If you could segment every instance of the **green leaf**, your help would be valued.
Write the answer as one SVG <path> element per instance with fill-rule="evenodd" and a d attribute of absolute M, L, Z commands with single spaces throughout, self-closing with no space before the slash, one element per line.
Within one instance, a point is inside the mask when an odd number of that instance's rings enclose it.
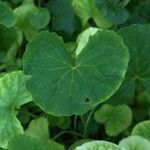
<path fill-rule="evenodd" d="M 23 32 L 27 40 L 30 41 L 34 35 L 38 32 L 38 30 L 43 28 L 46 27 L 49 22 L 50 18 L 50 16 L 48 10 L 44 8 L 40 8 L 36 7 L 33 3 L 25 3 L 18 7 L 14 10 L 14 14 L 15 14 L 17 22 L 16 25 L 19 29 L 20 30 Z"/>
<path fill-rule="evenodd" d="M 131 26 L 123 28 L 120 30 L 119 30 L 118 34 L 122 36 L 125 44 L 126 44 L 129 50 L 130 58 L 130 60 L 127 73 L 124 81 L 118 91 L 114 94 L 110 100 L 113 104 L 124 103 L 131 103 L 133 102 L 135 90 L 138 92 L 139 92 L 138 88 L 139 90 L 142 86 L 148 93 L 149 95 L 150 91 L 150 67 L 149 63 L 150 59 L 150 56 L 148 55 L 150 47 L 149 40 L 150 42 L 150 25 L 131 25 Z"/>
<path fill-rule="evenodd" d="M 150 94 L 147 93 L 149 92 L 143 91 L 139 93 L 137 97 L 137 106 L 138 108 L 146 110 L 147 109 L 148 110 L 149 109 L 150 101 Z"/>
<path fill-rule="evenodd" d="M 61 35 L 63 35 L 67 37 L 71 36 L 72 34 L 80 29 L 80 21 L 77 16 L 76 16 L 72 7 L 71 2 L 70 0 L 53 0 L 49 1 L 46 7 L 47 7 L 50 12 L 52 16 L 51 23 L 53 31 L 55 31 L 61 33 Z"/>
<path fill-rule="evenodd" d="M 114 107 L 110 105 L 104 104 L 106 105 L 104 105 L 99 109 L 96 111 L 95 110 L 94 116 L 95 120 L 100 123 L 105 123 L 109 121 L 109 120 L 112 116 L 113 110 L 114 112 Z"/>
<path fill-rule="evenodd" d="M 49 139 L 48 122 L 47 119 L 43 117 L 42 117 L 35 119 L 31 121 L 28 127 L 25 132 L 26 135 L 31 136 L 31 137 L 36 139 L 44 143 L 47 142 L 48 138 Z"/>
<path fill-rule="evenodd" d="M 0 78 L 0 90 L 1 88 L 0 95 L 0 137 L 0 147 L 5 148 L 7 148 L 8 142 L 10 140 L 16 135 L 18 134 L 22 134 L 23 133 L 23 129 L 20 123 L 16 117 L 17 111 L 18 108 L 22 105 L 32 100 L 31 96 L 28 91 L 27 91 L 25 86 L 26 78 L 22 71 L 18 71 L 14 72 L 7 74 Z"/>
<path fill-rule="evenodd" d="M 117 135 L 124 130 L 131 124 L 132 118 L 132 113 L 130 108 L 126 105 L 119 105 L 115 107 L 114 107 L 110 105 L 104 104 L 106 105 L 103 105 L 100 109 L 95 112 L 94 116 L 96 121 L 100 123 L 104 123 L 105 124 L 105 128 L 106 132 L 109 136 L 115 136 Z"/>
<path fill-rule="evenodd" d="M 54 141 L 50 139 L 51 140 L 48 140 L 47 150 L 65 150 L 63 145 Z"/>
<path fill-rule="evenodd" d="M 146 139 L 142 137 L 134 135 L 135 136 L 130 136 L 124 139 L 119 142 L 119 146 L 126 149 L 127 150 L 149 150 L 150 146 L 150 141 L 149 141 Z"/>
<path fill-rule="evenodd" d="M 88 142 L 93 141 L 90 139 L 84 139 L 77 141 L 71 145 L 68 149 L 69 150 L 74 150 L 76 147 Z"/>
<path fill-rule="evenodd" d="M 76 51 L 76 55 L 77 57 L 86 45 L 88 43 L 89 37 L 94 35 L 98 30 L 101 30 L 98 28 L 91 27 L 87 29 L 81 33 L 79 35 L 77 38 L 77 43 L 78 45 Z"/>
<path fill-rule="evenodd" d="M 54 150 L 52 149 L 59 150 L 64 150 L 64 146 L 63 145 L 56 142 L 50 139 L 49 138 L 48 120 L 46 118 L 42 117 L 35 119 L 31 121 L 26 131 L 25 130 L 25 134 L 39 141 L 44 144 L 47 150 Z"/>
<path fill-rule="evenodd" d="M 122 149 L 118 146 L 115 144 L 105 141 L 92 141 L 90 142 L 84 143 L 84 144 L 75 148 L 74 150 L 110 150 L 108 149 L 113 150 L 124 150 Z"/>
<path fill-rule="evenodd" d="M 40 8 L 38 9 L 37 9 L 34 11 L 28 13 L 27 18 L 29 22 L 29 23 L 33 28 L 37 29 L 41 29 L 47 26 L 50 20 L 50 15 L 48 10 L 44 8 Z"/>
<path fill-rule="evenodd" d="M 119 2 L 120 1 L 116 1 L 112 0 L 114 1 L 105 0 L 101 1 L 103 0 L 96 0 L 96 4 L 99 9 L 102 10 L 102 11 L 105 15 L 108 20 L 116 24 L 121 24 L 125 22 L 129 18 L 129 14 L 127 10 L 120 5 L 125 5 L 122 3 L 118 4 Z"/>
<path fill-rule="evenodd" d="M 128 51 L 126 47 L 122 42 L 122 39 L 113 32 L 105 30 L 106 31 L 99 31 L 93 36 L 91 36 L 87 44 L 80 54 L 76 59 L 72 59 L 68 54 L 65 45 L 60 37 L 53 33 L 46 32 L 42 32 L 33 38 L 33 39 L 27 46 L 27 50 L 24 56 L 24 72 L 32 77 L 27 81 L 27 88 L 32 94 L 34 98 L 35 103 L 41 107 L 45 112 L 55 115 L 64 115 L 81 114 L 96 106 L 96 105 L 105 101 L 113 94 L 114 94 L 119 87 L 124 77 L 127 67 L 128 59 Z"/>
<path fill-rule="evenodd" d="M 28 150 L 47 150 L 44 144 L 41 143 L 34 139 L 29 136 L 25 135 L 17 135 L 19 136 L 15 136 L 10 142 L 8 148 L 8 150 L 23 150 L 21 149 Z"/>
<path fill-rule="evenodd" d="M 9 29 L 5 27 L 0 25 L 0 51 L 3 51 L 7 52 L 13 45 L 17 43 L 17 34 L 14 29 L 11 28 Z"/>
<path fill-rule="evenodd" d="M 148 121 L 144 121 L 139 123 L 134 127 L 132 131 L 132 135 L 138 135 L 148 139 L 149 141 L 150 139 L 150 120 L 146 120 Z"/>
<path fill-rule="evenodd" d="M 37 10 L 36 6 L 35 6 L 32 4 L 25 4 L 21 5 L 14 10 L 14 12 L 16 19 L 16 25 L 19 30 L 23 32 L 21 33 L 24 33 L 25 36 L 28 41 L 30 41 L 33 36 L 38 32 L 36 28 L 35 30 L 29 23 L 29 21 L 27 17 L 30 12 L 36 12 Z"/>
<path fill-rule="evenodd" d="M 72 6 L 73 6 L 76 13 L 78 15 L 82 22 L 82 25 L 85 26 L 87 24 L 88 20 L 92 18 L 98 27 L 107 28 L 108 28 L 112 25 L 105 17 L 101 10 L 98 9 L 95 5 L 95 0 L 73 0 L 72 2 Z"/>
<path fill-rule="evenodd" d="M 0 24 L 1 24 L 8 28 L 13 27 L 15 24 L 15 17 L 12 10 L 3 2 L 0 1 Z"/>

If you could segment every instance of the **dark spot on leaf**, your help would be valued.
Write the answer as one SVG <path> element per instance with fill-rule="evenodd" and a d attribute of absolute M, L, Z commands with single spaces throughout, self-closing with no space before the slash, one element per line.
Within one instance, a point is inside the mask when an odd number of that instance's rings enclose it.
<path fill-rule="evenodd" d="M 91 101 L 87 98 L 83 101 L 85 101 L 85 103 L 89 103 Z"/>

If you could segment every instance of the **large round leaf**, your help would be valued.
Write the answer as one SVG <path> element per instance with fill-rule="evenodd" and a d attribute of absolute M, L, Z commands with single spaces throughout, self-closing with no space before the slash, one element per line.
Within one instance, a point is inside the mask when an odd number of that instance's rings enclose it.
<path fill-rule="evenodd" d="M 15 135 L 23 133 L 23 129 L 19 121 L 16 117 L 17 109 L 22 105 L 32 100 L 30 93 L 27 91 L 25 86 L 26 78 L 22 71 L 17 71 L 8 74 L 2 77 L 1 76 L 0 83 L 0 147 L 7 148 L 8 142 L 8 141 L 12 139 Z"/>
<path fill-rule="evenodd" d="M 90 37 L 87 44 L 79 55 L 76 59 L 72 59 L 67 52 L 65 45 L 60 37 L 53 33 L 45 32 L 47 31 L 42 32 L 33 38 L 33 39 L 27 46 L 27 50 L 24 56 L 24 72 L 32 77 L 27 81 L 27 88 L 32 94 L 34 98 L 36 104 L 40 106 L 43 110 L 49 113 L 56 115 L 64 115 L 81 114 L 96 106 L 96 105 L 105 101 L 113 94 L 114 94 L 119 87 L 124 77 L 127 67 L 128 59 L 128 51 L 126 47 L 123 43 L 121 38 L 113 32 L 105 30 L 103 31 L 99 31 L 94 35 Z"/>
<path fill-rule="evenodd" d="M 108 149 L 113 150 L 124 150 L 122 149 L 118 146 L 115 144 L 105 141 L 92 141 L 90 142 L 84 143 L 84 144 L 75 148 L 74 150 L 110 150 Z"/>
<path fill-rule="evenodd" d="M 146 120 L 148 121 L 144 121 L 139 123 L 134 127 L 132 131 L 132 135 L 137 135 L 141 136 L 150 140 L 150 120 Z"/>
<path fill-rule="evenodd" d="M 129 50 L 130 58 L 130 60 L 127 73 L 125 79 L 120 88 L 110 101 L 111 102 L 114 104 L 115 103 L 131 103 L 133 99 L 134 101 L 134 94 L 136 89 L 138 91 L 139 88 L 144 87 L 149 94 L 150 92 L 150 64 L 149 66 L 150 60 L 150 54 L 149 56 L 150 50 L 150 43 L 149 45 L 150 39 L 150 25 L 131 25 L 131 26 L 123 28 L 118 32 L 123 38 L 124 42 L 127 46 Z M 113 98 L 113 101 L 111 101 L 112 100 Z"/>

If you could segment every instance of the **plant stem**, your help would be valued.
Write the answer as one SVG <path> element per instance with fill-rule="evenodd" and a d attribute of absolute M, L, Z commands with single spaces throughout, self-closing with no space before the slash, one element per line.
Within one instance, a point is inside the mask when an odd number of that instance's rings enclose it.
<path fill-rule="evenodd" d="M 93 108 L 89 114 L 86 120 L 84 130 L 84 136 L 86 139 L 88 135 L 87 134 L 88 126 L 91 119 L 93 113 L 95 109 Z"/>
<path fill-rule="evenodd" d="M 84 116 L 80 116 L 81 122 L 82 120 L 82 122 L 84 130 L 86 125 L 84 120 L 83 117 Z"/>
<path fill-rule="evenodd" d="M 56 135 L 53 137 L 51 138 L 54 140 L 58 138 L 64 134 L 71 134 L 81 137 L 85 137 L 81 134 L 73 131 L 63 131 L 61 132 L 60 132 Z"/>
<path fill-rule="evenodd" d="M 74 121 L 74 131 L 76 131 L 76 130 L 77 126 L 76 128 L 77 124 L 77 120 L 78 116 L 76 115 L 75 114 Z"/>

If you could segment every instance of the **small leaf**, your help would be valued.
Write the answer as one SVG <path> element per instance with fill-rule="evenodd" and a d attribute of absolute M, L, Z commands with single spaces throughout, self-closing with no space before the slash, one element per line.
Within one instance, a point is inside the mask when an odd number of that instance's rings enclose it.
<path fill-rule="evenodd" d="M 126 46 L 122 43 L 122 39 L 113 32 L 105 30 L 106 31 L 99 31 L 93 36 L 91 36 L 87 44 L 80 54 L 75 60 L 71 58 L 67 52 L 65 45 L 60 37 L 59 38 L 56 34 L 44 31 L 37 35 L 33 39 L 27 46 L 27 50 L 24 56 L 24 72 L 32 77 L 28 80 L 27 85 L 28 90 L 32 93 L 35 103 L 41 107 L 45 112 L 58 116 L 63 115 L 82 114 L 95 106 L 99 103 L 106 101 L 112 94 L 114 94 L 119 87 L 124 77 L 127 68 L 128 60 L 128 52 Z"/>
<path fill-rule="evenodd" d="M 38 32 L 38 30 L 43 28 L 46 27 L 49 22 L 50 18 L 49 11 L 48 13 L 47 9 L 43 8 L 39 8 L 34 5 L 34 4 L 29 2 L 29 3 L 22 4 L 21 6 L 17 7 L 14 11 L 14 13 L 16 17 L 17 22 L 16 25 L 19 29 L 20 30 L 23 32 L 27 40 L 30 41 L 34 35 Z"/>
<path fill-rule="evenodd" d="M 97 122 L 102 123 L 106 123 L 108 120 L 109 122 L 109 120 L 112 116 L 113 110 L 114 112 L 114 107 L 110 105 L 104 104 L 106 105 L 104 105 L 94 113 L 94 117 Z"/>
<path fill-rule="evenodd" d="M 96 0 L 96 4 L 99 9 L 103 12 L 108 20 L 116 24 L 122 24 L 129 18 L 129 14 L 127 10 L 120 5 L 123 5 L 126 3 L 123 4 L 124 1 L 123 0 L 122 4 L 118 2 L 120 1 L 118 0 L 119 1 L 114 0 L 112 1 L 106 0 L 108 1 L 104 0 L 103 1 L 101 0 Z"/>
<path fill-rule="evenodd" d="M 1 24 L 8 28 L 13 27 L 15 24 L 15 17 L 12 10 L 3 2 L 0 1 L 0 24 Z"/>
<path fill-rule="evenodd" d="M 44 146 L 45 144 L 46 149 L 49 150 L 64 150 L 64 146 L 61 144 L 54 141 L 50 139 L 49 138 L 48 120 L 46 118 L 42 117 L 35 119 L 30 122 L 29 126 L 25 132 L 25 134 L 37 140 L 43 144 Z"/>
<path fill-rule="evenodd" d="M 118 146 L 115 144 L 105 141 L 92 141 L 90 142 L 84 143 L 84 144 L 75 148 L 74 150 L 110 150 L 108 149 L 113 150 L 124 150 L 122 149 Z"/>
<path fill-rule="evenodd" d="M 0 78 L 0 111 L 0 147 L 5 148 L 7 148 L 8 142 L 10 140 L 16 135 L 18 134 L 22 134 L 23 133 L 23 129 L 19 121 L 16 117 L 17 109 L 22 105 L 32 100 L 31 96 L 28 91 L 27 91 L 25 86 L 26 78 L 22 71 L 18 71 L 14 72 L 7 74 Z"/>
<path fill-rule="evenodd" d="M 124 139 L 119 142 L 119 146 L 126 149 L 127 150 L 149 150 L 150 146 L 150 141 L 142 137 L 134 135 L 135 136 L 130 136 Z"/>
<path fill-rule="evenodd" d="M 34 139 L 29 136 L 25 135 L 17 135 L 19 136 L 15 136 L 10 142 L 8 148 L 8 150 L 23 150 L 21 149 L 28 150 L 47 150 L 44 144 L 41 143 Z"/>
<path fill-rule="evenodd" d="M 139 123 L 134 127 L 132 131 L 132 135 L 138 135 L 148 139 L 149 141 L 150 139 L 150 120 L 146 120 L 148 121 L 144 121 Z"/>
<path fill-rule="evenodd" d="M 100 109 L 95 112 L 94 116 L 96 121 L 102 123 L 106 124 L 105 125 L 105 127 L 106 133 L 110 136 L 115 136 L 117 135 L 124 130 L 131 124 L 132 118 L 132 114 L 131 110 L 128 106 L 124 105 L 119 105 L 115 107 L 114 107 L 110 105 L 104 104 L 106 105 L 103 105 Z"/>
<path fill-rule="evenodd" d="M 31 121 L 28 127 L 25 132 L 25 134 L 40 141 L 44 143 L 47 142 L 47 141 L 49 138 L 48 122 L 46 118 L 42 117 L 35 119 Z"/>
<path fill-rule="evenodd" d="M 87 24 L 88 20 L 92 18 L 95 22 L 98 27 L 107 28 L 108 28 L 112 25 L 105 17 L 101 10 L 98 10 L 98 9 L 95 4 L 95 1 L 93 0 L 73 0 L 72 3 L 72 4 L 77 15 L 78 15 L 82 22 L 82 25 L 85 26 Z"/>
<path fill-rule="evenodd" d="M 40 8 L 35 11 L 29 12 L 29 15 L 28 13 L 27 18 L 31 26 L 36 29 L 41 29 L 47 26 L 50 20 L 50 15 L 47 9 L 43 8 Z"/>

